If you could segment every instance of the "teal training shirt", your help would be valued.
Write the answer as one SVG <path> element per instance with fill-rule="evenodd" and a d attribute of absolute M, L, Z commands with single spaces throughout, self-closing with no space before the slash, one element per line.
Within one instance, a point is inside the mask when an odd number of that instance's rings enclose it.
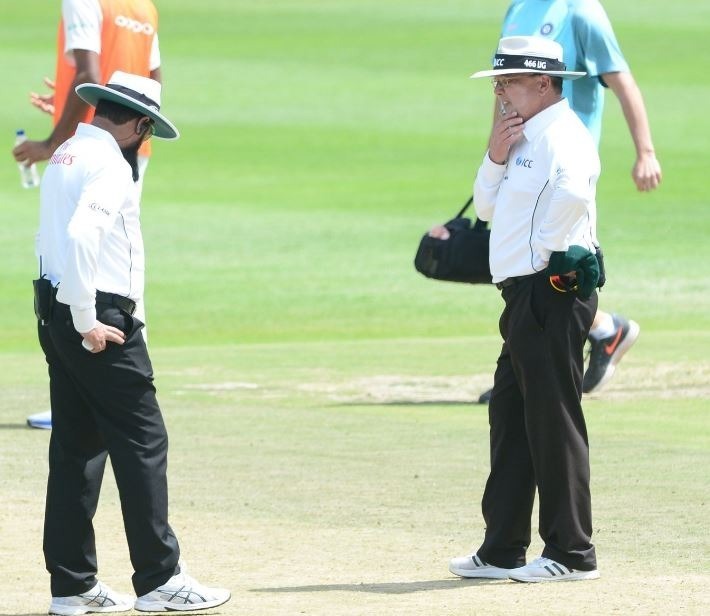
<path fill-rule="evenodd" d="M 563 46 L 563 58 L 568 70 L 588 72 L 586 76 L 575 80 L 564 80 L 563 94 L 568 100 L 570 105 L 590 131 L 598 146 L 600 138 L 604 99 L 604 86 L 599 75 L 614 72 L 629 72 L 629 67 L 622 54 L 608 16 L 598 0 L 513 0 L 505 16 L 501 36 L 529 36 L 536 35 L 551 38 Z"/>

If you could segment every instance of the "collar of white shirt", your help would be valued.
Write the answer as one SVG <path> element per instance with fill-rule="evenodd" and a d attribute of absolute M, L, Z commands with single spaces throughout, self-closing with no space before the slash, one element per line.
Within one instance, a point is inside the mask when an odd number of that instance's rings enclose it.
<path fill-rule="evenodd" d="M 531 141 L 546 129 L 552 123 L 570 110 L 568 100 L 564 98 L 562 100 L 546 108 L 535 115 L 526 122 L 523 134 L 528 141 Z"/>
<path fill-rule="evenodd" d="M 79 123 L 75 132 L 76 136 L 95 138 L 110 144 L 119 154 L 120 152 L 120 148 L 114 137 L 107 131 L 91 124 L 83 123 Z"/>

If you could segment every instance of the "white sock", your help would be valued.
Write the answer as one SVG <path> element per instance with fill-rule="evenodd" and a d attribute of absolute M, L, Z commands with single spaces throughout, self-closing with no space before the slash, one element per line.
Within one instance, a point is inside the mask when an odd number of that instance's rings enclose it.
<path fill-rule="evenodd" d="M 600 322 L 594 329 L 590 330 L 589 336 L 596 340 L 600 340 L 614 335 L 616 328 L 611 314 L 605 313 Z"/>

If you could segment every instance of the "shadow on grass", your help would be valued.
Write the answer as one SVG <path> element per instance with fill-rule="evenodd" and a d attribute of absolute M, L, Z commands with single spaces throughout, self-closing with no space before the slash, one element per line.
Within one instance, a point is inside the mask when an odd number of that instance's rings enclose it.
<path fill-rule="evenodd" d="M 20 423 L 10 423 L 0 424 L 0 430 L 28 430 L 30 429 L 24 421 Z M 0 613 L 0 616 L 6 616 L 2 613 Z M 38 429 L 37 432 L 41 432 Z"/>
<path fill-rule="evenodd" d="M 332 584 L 260 588 L 250 589 L 250 592 L 293 593 L 340 591 L 358 592 L 380 594 L 404 594 L 435 590 L 443 590 L 459 588 L 463 586 L 474 586 L 491 584 L 509 583 L 508 580 L 478 579 L 447 579 L 443 580 L 433 580 L 409 582 L 344 584 Z"/>
<path fill-rule="evenodd" d="M 357 401 L 345 402 L 329 405 L 327 406 L 336 407 L 348 407 L 371 406 L 451 406 L 476 407 L 487 408 L 487 404 L 480 404 L 476 401 L 446 400 L 391 400 L 389 401 Z"/>

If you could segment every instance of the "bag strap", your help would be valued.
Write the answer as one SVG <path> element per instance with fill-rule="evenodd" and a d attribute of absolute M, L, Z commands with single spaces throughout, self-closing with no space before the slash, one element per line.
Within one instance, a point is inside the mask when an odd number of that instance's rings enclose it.
<path fill-rule="evenodd" d="M 455 218 L 459 218 L 463 216 L 463 215 L 473 202 L 473 196 L 470 196 L 462 208 L 455 217 Z"/>
<path fill-rule="evenodd" d="M 476 217 L 473 228 L 476 231 L 482 231 L 487 229 L 488 223 Z M 455 218 L 461 218 L 473 202 L 473 196 L 470 196 L 462 208 L 458 213 Z"/>

